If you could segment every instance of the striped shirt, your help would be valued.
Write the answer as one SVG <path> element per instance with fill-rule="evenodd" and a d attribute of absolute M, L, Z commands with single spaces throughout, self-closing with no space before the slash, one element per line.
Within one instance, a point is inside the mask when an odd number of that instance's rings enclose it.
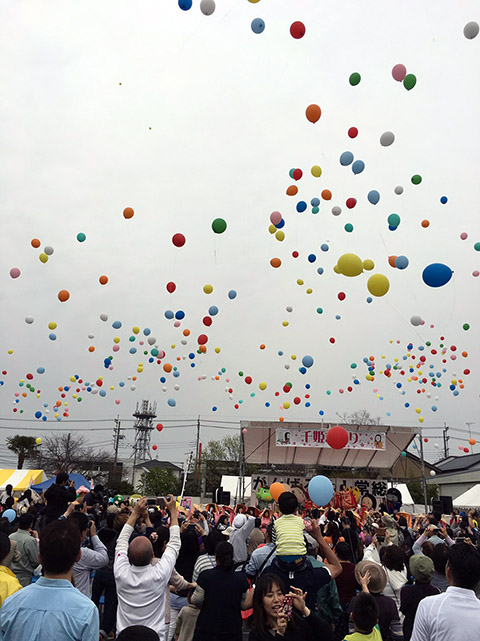
<path fill-rule="evenodd" d="M 275 527 L 277 551 L 277 556 L 283 556 L 306 555 L 306 548 L 303 536 L 304 526 L 303 519 L 293 514 L 283 515 L 275 521 Z"/>
<path fill-rule="evenodd" d="M 216 562 L 215 557 L 207 554 L 203 554 L 198 557 L 196 561 L 194 566 L 192 578 L 192 582 L 196 583 L 199 575 L 202 571 L 212 569 L 216 567 Z"/>

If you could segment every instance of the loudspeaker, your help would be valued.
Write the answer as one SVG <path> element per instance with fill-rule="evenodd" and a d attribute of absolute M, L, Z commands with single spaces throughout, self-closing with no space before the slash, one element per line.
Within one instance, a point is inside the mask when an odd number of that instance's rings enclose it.
<path fill-rule="evenodd" d="M 213 502 L 219 505 L 230 505 L 231 495 L 229 491 L 223 491 L 223 487 L 217 487 L 214 491 L 212 497 Z"/>
<path fill-rule="evenodd" d="M 443 513 L 443 504 L 441 500 L 433 499 L 432 502 L 432 512 L 435 513 Z"/>
<path fill-rule="evenodd" d="M 453 506 L 452 497 L 450 496 L 440 496 L 440 501 L 442 504 L 442 513 L 445 514 L 450 514 L 453 510 Z"/>

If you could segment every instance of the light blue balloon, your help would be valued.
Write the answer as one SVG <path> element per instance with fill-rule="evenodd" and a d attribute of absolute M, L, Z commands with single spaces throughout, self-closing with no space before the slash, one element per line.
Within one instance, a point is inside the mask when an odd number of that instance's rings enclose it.
<path fill-rule="evenodd" d="M 38 367 L 37 369 L 37 373 L 39 374 L 43 374 L 45 372 L 45 368 L 43 367 Z"/>
<path fill-rule="evenodd" d="M 305 355 L 302 359 L 302 363 L 305 367 L 309 368 L 314 364 L 314 360 L 312 356 L 308 355 Z"/>
<path fill-rule="evenodd" d="M 214 316 L 218 314 L 218 310 L 219 311 L 217 306 L 210 306 L 208 311 L 210 316 Z"/>
<path fill-rule="evenodd" d="M 436 412 L 438 408 L 436 407 L 438 406 L 433 405 L 431 408 L 433 412 Z"/>
<path fill-rule="evenodd" d="M 228 293 L 228 298 L 232 300 L 236 298 L 237 294 L 238 293 L 234 290 L 230 290 Z"/>
<path fill-rule="evenodd" d="M 167 402 L 167 404 L 171 407 L 175 407 L 176 405 L 176 400 L 173 398 L 169 398 Z"/>
<path fill-rule="evenodd" d="M 400 255 L 395 260 L 395 267 L 402 270 L 409 266 L 409 261 L 407 257 L 406 256 Z"/>
<path fill-rule="evenodd" d="M 352 168 L 352 172 L 356 175 L 362 173 L 365 168 L 365 163 L 361 160 L 357 160 L 353 163 Z"/>
<path fill-rule="evenodd" d="M 102 389 L 99 391 L 99 395 L 102 397 L 105 397 L 106 395 L 106 391 Z"/>
<path fill-rule="evenodd" d="M 49 335 L 49 339 L 53 341 L 55 341 L 57 337 L 56 336 L 54 333 L 50 333 Z"/>
<path fill-rule="evenodd" d="M 322 507 L 328 504 L 332 498 L 334 490 L 331 481 L 326 477 L 322 475 L 317 475 L 311 479 L 308 485 L 308 493 L 310 498 L 315 505 L 319 507 Z"/>
<path fill-rule="evenodd" d="M 166 310 L 164 313 L 165 318 L 169 319 L 170 320 L 174 318 L 174 312 L 170 310 Z"/>
<path fill-rule="evenodd" d="M 315 197 L 311 199 L 311 203 L 312 207 L 318 207 L 320 204 L 320 199 L 317 197 Z"/>
<path fill-rule="evenodd" d="M 148 336 L 152 333 L 151 332 L 150 328 L 146 328 L 143 330 L 143 334 L 146 336 Z"/>
<path fill-rule="evenodd" d="M 118 329 L 122 327 L 122 323 L 119 321 L 115 321 L 112 323 L 112 327 L 115 329 Z"/>
<path fill-rule="evenodd" d="M 366 298 L 366 302 L 368 303 L 372 303 L 373 300 L 372 297 L 371 298 L 370 296 Z"/>
<path fill-rule="evenodd" d="M 340 159 L 340 164 L 343 166 L 347 166 L 351 164 L 353 162 L 354 158 L 353 153 L 349 151 L 346 151 L 341 154 Z"/>
<path fill-rule="evenodd" d="M 322 274 L 324 273 L 324 268 L 320 267 L 317 268 L 317 273 L 321 275 Z"/>
<path fill-rule="evenodd" d="M 320 248 L 323 252 L 327 252 L 329 249 L 329 245 L 327 243 L 323 243 Z"/>
<path fill-rule="evenodd" d="M 251 28 L 254 33 L 259 34 L 263 32 L 265 28 L 265 23 L 262 19 L 258 18 L 257 18 L 253 20 L 251 24 Z"/>
<path fill-rule="evenodd" d="M 137 352 L 137 348 L 136 347 L 132 347 L 129 349 L 129 353 L 131 354 L 135 354 Z"/>
<path fill-rule="evenodd" d="M 370 203 L 374 205 L 378 203 L 380 199 L 380 195 L 378 191 L 376 190 L 370 190 L 372 191 L 368 192 L 367 198 Z"/>

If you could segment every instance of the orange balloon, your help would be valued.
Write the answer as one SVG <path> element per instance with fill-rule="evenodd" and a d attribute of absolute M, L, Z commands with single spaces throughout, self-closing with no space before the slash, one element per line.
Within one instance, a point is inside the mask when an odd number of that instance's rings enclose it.
<path fill-rule="evenodd" d="M 319 106 L 315 104 L 310 104 L 306 109 L 306 116 L 307 118 L 310 122 L 315 123 L 320 119 L 321 115 L 321 110 Z"/>
<path fill-rule="evenodd" d="M 421 222 L 421 226 L 424 228 L 428 228 L 430 224 L 430 222 L 426 219 L 425 219 Z"/>
<path fill-rule="evenodd" d="M 31 246 L 35 248 L 41 247 L 40 246 L 41 244 L 39 239 L 35 238 L 31 240 Z"/>
<path fill-rule="evenodd" d="M 189 336 L 190 334 L 190 330 L 188 329 L 184 329 L 183 331 L 183 335 L 185 336 Z"/>
<path fill-rule="evenodd" d="M 468 352 L 464 351 L 463 353 L 462 351 L 462 356 L 464 357 L 468 357 Z"/>
<path fill-rule="evenodd" d="M 261 344 L 260 347 L 261 350 L 264 350 L 266 346 L 264 345 L 266 344 Z"/>
<path fill-rule="evenodd" d="M 281 260 L 278 258 L 272 258 L 270 261 L 271 266 L 275 268 L 277 268 L 281 266 Z"/>
<path fill-rule="evenodd" d="M 106 285 L 108 282 L 108 277 L 105 275 L 103 275 L 99 277 L 99 281 L 101 285 Z"/>
<path fill-rule="evenodd" d="M 286 193 L 287 195 L 292 196 L 296 195 L 298 192 L 298 188 L 296 185 L 292 185 L 287 188 Z"/>
<path fill-rule="evenodd" d="M 95 350 L 95 348 L 92 344 L 91 347 L 90 345 L 88 349 L 89 351 L 90 352 L 94 352 Z"/>
<path fill-rule="evenodd" d="M 397 256 L 393 255 L 388 257 L 388 261 L 389 265 L 395 268 L 396 267 L 395 262 L 397 258 Z"/>
<path fill-rule="evenodd" d="M 67 291 L 69 290 L 60 290 L 57 295 L 60 302 L 66 302 L 70 297 L 70 293 Z"/>
<path fill-rule="evenodd" d="M 270 494 L 275 501 L 278 501 L 279 496 L 284 492 L 285 492 L 285 489 L 282 483 L 278 482 L 274 482 L 270 487 Z"/>
<path fill-rule="evenodd" d="M 470 438 L 469 441 L 468 441 L 471 446 L 474 446 L 476 444 L 476 440 L 474 438 Z"/>
<path fill-rule="evenodd" d="M 127 219 L 131 219 L 134 215 L 134 210 L 130 207 L 128 207 L 124 209 L 123 214 L 124 218 Z"/>
<path fill-rule="evenodd" d="M 330 200 L 332 197 L 332 193 L 330 190 L 326 189 L 321 192 L 321 197 L 325 200 Z"/>
<path fill-rule="evenodd" d="M 172 365 L 168 363 L 165 363 L 163 366 L 164 371 L 168 373 L 172 371 Z"/>

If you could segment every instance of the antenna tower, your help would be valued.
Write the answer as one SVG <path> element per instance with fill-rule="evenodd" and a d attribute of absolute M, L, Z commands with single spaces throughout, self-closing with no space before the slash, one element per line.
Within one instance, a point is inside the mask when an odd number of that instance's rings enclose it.
<path fill-rule="evenodd" d="M 150 443 L 151 433 L 154 428 L 153 424 L 153 420 L 156 416 L 156 402 L 149 404 L 149 400 L 143 400 L 140 405 L 137 401 L 136 410 L 133 414 L 136 420 L 134 424 L 135 433 L 134 454 L 134 466 L 138 460 L 144 460 L 151 459 L 151 450 Z"/>

